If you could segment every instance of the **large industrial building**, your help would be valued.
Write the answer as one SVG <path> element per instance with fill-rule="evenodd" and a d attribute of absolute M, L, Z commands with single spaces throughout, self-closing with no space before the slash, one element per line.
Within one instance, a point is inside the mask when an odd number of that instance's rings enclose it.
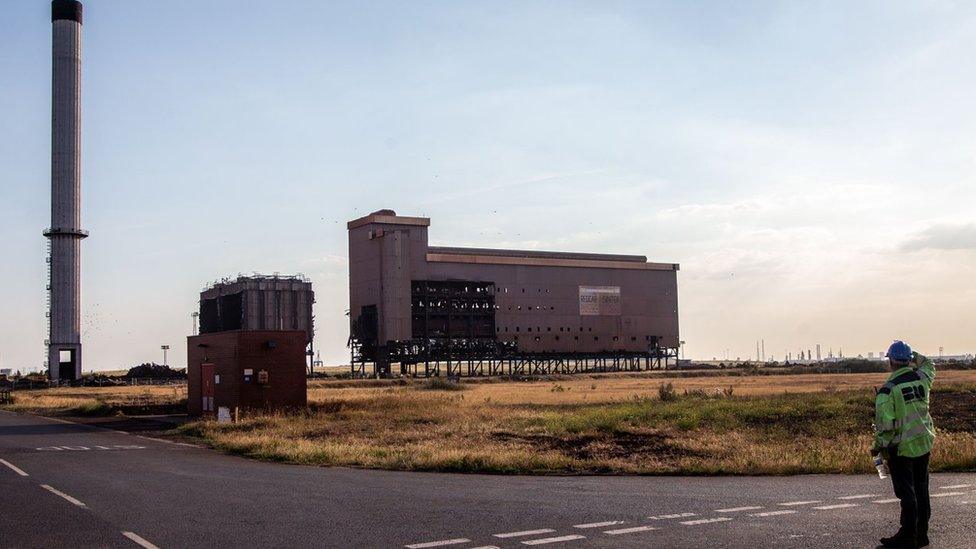
<path fill-rule="evenodd" d="M 428 245 L 429 218 L 399 216 L 391 210 L 382 210 L 349 222 L 350 304 L 350 342 L 354 374 L 365 375 L 370 363 L 378 375 L 390 374 L 392 364 L 399 364 L 401 374 L 439 375 L 444 364 L 448 375 L 473 375 L 566 372 L 612 369 L 630 370 L 666 367 L 669 359 L 676 358 L 679 344 L 677 300 L 677 264 L 648 262 L 644 256 L 441 247 Z"/>

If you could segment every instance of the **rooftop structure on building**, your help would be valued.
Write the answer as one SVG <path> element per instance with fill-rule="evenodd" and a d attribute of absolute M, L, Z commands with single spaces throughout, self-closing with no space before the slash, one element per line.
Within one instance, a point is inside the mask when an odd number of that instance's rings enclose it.
<path fill-rule="evenodd" d="M 247 331 L 286 331 L 299 330 L 305 332 L 308 357 L 313 356 L 314 326 L 313 305 L 315 301 L 311 282 L 302 275 L 276 275 L 240 275 L 235 278 L 226 278 L 213 283 L 201 291 L 199 308 L 200 334 L 240 330 Z"/>

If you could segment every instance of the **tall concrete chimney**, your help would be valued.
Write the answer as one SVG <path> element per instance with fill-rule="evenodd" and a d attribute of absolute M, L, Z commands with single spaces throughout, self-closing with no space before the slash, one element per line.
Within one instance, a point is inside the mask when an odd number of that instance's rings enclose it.
<path fill-rule="evenodd" d="M 80 110 L 82 3 L 76 0 L 52 0 L 53 42 L 52 89 L 51 226 L 43 233 L 49 240 L 49 309 L 48 370 L 50 379 L 70 381 L 81 378 L 82 364 L 82 350 L 80 329 L 81 305 L 80 271 L 81 257 L 80 248 L 81 240 L 89 235 L 81 227 Z"/>

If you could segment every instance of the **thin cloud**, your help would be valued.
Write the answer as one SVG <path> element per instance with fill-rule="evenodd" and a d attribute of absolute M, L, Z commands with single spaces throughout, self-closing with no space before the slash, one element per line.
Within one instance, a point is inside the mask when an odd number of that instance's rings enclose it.
<path fill-rule="evenodd" d="M 976 222 L 968 223 L 944 223 L 933 225 L 909 237 L 901 246 L 902 251 L 938 250 L 969 250 L 976 249 Z"/>

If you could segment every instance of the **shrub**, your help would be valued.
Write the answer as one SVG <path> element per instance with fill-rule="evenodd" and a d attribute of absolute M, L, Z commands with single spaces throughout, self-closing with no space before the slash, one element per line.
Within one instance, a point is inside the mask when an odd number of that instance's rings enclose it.
<path fill-rule="evenodd" d="M 431 377 L 422 386 L 423 389 L 428 390 L 460 391 L 465 389 L 460 382 L 460 380 L 451 378 Z"/>
<path fill-rule="evenodd" d="M 661 383 L 658 388 L 659 397 L 661 401 L 672 401 L 677 400 L 678 396 L 676 391 L 672 382 L 665 383 Z"/>

